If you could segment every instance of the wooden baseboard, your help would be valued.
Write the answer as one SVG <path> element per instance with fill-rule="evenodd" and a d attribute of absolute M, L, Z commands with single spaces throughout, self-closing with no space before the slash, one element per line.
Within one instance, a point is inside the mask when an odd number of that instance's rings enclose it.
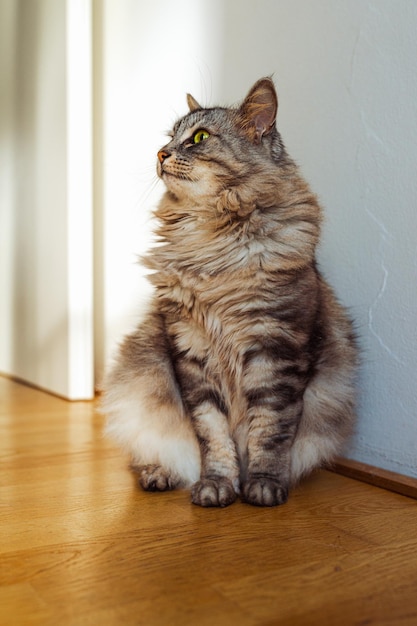
<path fill-rule="evenodd" d="M 94 402 L 95 398 L 78 399 L 74 400 L 67 397 L 51 390 L 26 380 L 17 376 L 0 371 L 0 377 L 28 388 L 36 390 L 47 394 L 65 401 L 73 403 L 80 402 Z"/>
<path fill-rule="evenodd" d="M 402 495 L 417 499 L 417 479 L 393 472 L 379 468 L 357 461 L 344 458 L 338 458 L 328 469 L 335 472 L 360 481 L 401 494 Z"/>

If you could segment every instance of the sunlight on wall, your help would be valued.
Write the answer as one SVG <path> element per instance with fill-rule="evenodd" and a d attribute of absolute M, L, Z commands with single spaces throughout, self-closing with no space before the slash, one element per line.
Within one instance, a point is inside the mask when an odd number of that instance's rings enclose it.
<path fill-rule="evenodd" d="M 101 15 L 96 11 L 96 29 L 102 28 L 102 50 L 103 54 L 102 83 L 103 103 L 101 138 L 103 153 L 102 176 L 103 246 L 101 262 L 104 276 L 97 299 L 103 303 L 104 317 L 98 322 L 97 349 L 97 377 L 114 348 L 114 343 L 137 322 L 149 287 L 142 268 L 136 264 L 137 257 L 149 247 L 151 236 L 149 220 L 151 210 L 157 203 L 164 188 L 156 176 L 156 154 L 158 149 L 167 142 L 166 132 L 175 120 L 187 111 L 185 93 L 193 90 L 206 96 L 208 101 L 215 97 L 221 59 L 215 51 L 220 48 L 221 28 L 216 19 L 216 2 L 197 2 L 161 0 L 153 3 L 139 3 L 134 0 L 113 1 L 107 0 Z"/>
<path fill-rule="evenodd" d="M 68 299 L 69 365 L 70 397 L 91 397 L 94 389 L 93 343 L 93 254 L 92 175 L 92 75 L 91 42 L 92 17 L 90 3 L 83 0 L 70 0 L 66 5 L 67 46 L 66 51 L 67 95 L 67 122 L 66 126 L 67 138 L 67 161 L 68 229 Z M 90 363 L 88 368 L 80 367 L 82 363 Z"/>

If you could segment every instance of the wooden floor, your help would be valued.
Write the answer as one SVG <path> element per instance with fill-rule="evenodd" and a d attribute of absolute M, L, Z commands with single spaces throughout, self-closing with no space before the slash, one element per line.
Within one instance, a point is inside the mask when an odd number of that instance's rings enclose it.
<path fill-rule="evenodd" d="M 91 403 L 70 403 L 0 378 L 0 509 L 0 622 L 1 626 L 50 625 L 242 626 L 267 625 L 417 625 L 417 501 L 329 472 L 319 472 L 295 490 L 286 506 L 270 509 L 254 508 L 239 502 L 224 510 L 202 509 L 190 504 L 187 492 L 148 495 L 136 489 L 125 458 L 101 435 L 102 421 Z"/>

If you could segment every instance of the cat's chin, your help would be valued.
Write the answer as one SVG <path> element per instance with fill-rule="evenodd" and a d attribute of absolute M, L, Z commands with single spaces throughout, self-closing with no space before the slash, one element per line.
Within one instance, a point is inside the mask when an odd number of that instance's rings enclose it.
<path fill-rule="evenodd" d="M 185 201 L 199 205 L 205 205 L 212 204 L 213 199 L 216 195 L 214 185 L 209 183 L 198 181 L 192 181 L 181 178 L 173 174 L 165 173 L 161 177 L 168 191 L 179 201 Z"/>
<path fill-rule="evenodd" d="M 187 195 L 184 191 L 184 181 L 180 179 L 175 175 L 167 172 L 163 172 L 160 176 L 161 179 L 165 185 L 166 189 L 178 200 L 185 198 Z"/>

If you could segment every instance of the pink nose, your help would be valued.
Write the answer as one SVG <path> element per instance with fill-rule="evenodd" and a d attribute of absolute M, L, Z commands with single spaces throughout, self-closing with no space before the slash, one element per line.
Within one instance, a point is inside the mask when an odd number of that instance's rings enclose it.
<path fill-rule="evenodd" d="M 163 162 L 166 158 L 170 156 L 170 153 L 165 150 L 161 149 L 163 150 L 158 151 L 157 156 L 160 163 L 164 163 Z"/>

